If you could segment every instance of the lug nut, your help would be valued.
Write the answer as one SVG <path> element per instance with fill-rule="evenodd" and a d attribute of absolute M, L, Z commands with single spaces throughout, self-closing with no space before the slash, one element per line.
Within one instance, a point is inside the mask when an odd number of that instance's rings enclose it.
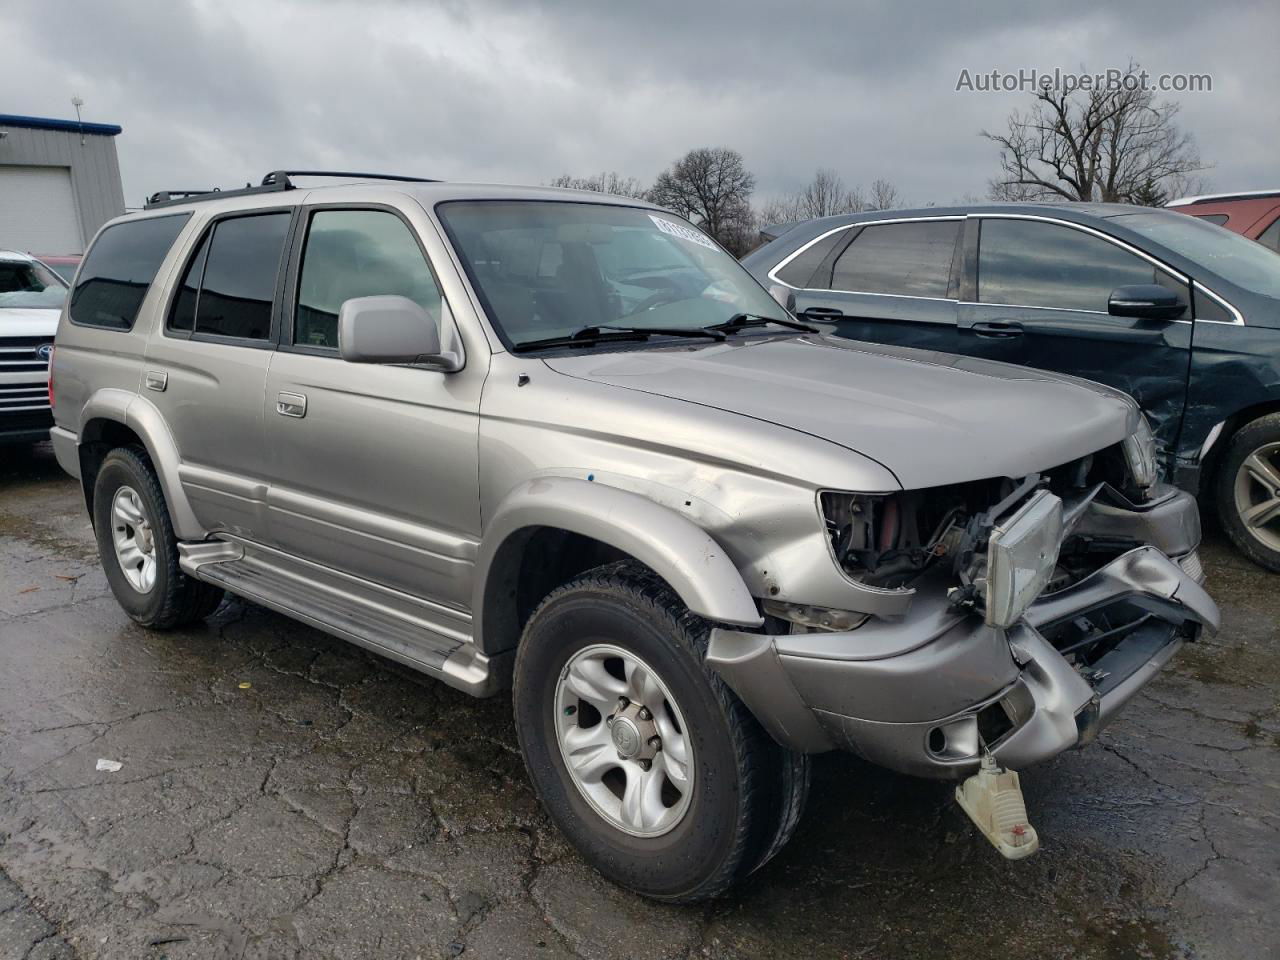
<path fill-rule="evenodd" d="M 629 698 L 623 696 L 619 698 L 618 704 L 619 706 L 619 711 L 625 710 L 630 704 Z"/>
<path fill-rule="evenodd" d="M 652 713 L 645 707 L 641 707 L 638 713 L 638 718 L 643 721 L 647 721 L 652 719 Z"/>
<path fill-rule="evenodd" d="M 661 742 L 660 737 L 655 735 L 647 741 L 648 746 L 655 750 L 661 750 Z"/>
<path fill-rule="evenodd" d="M 607 726 L 611 726 L 613 723 L 615 718 L 612 714 L 607 716 L 605 721 Z"/>
<path fill-rule="evenodd" d="M 640 766 L 643 771 L 648 771 L 652 765 L 652 761 L 648 759 L 642 759 L 638 761 Z"/>

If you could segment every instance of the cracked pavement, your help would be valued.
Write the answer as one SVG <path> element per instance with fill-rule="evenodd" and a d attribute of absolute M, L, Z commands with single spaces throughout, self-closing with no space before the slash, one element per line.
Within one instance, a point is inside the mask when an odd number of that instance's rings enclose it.
<path fill-rule="evenodd" d="M 790 847 L 726 899 L 690 909 L 657 905 L 624 893 L 586 868 L 539 810 L 522 770 L 507 698 L 477 701 L 261 608 L 231 599 L 205 626 L 164 634 L 140 630 L 115 605 L 100 571 L 80 492 L 43 447 L 0 450 L 0 958 L 118 958 L 124 960 L 207 958 L 545 958 L 917 958 L 977 955 L 1002 958 L 1280 958 L 1280 579 L 1248 564 L 1211 532 L 1203 555 L 1225 623 L 1220 637 L 1188 649 L 1086 750 L 1073 752 L 1023 774 L 1028 806 L 1043 852 L 1023 863 L 1006 863 L 972 828 L 951 799 L 951 786 L 898 777 L 841 754 L 817 759 L 813 799 Z M 118 772 L 96 770 L 99 758 L 121 762 Z"/>

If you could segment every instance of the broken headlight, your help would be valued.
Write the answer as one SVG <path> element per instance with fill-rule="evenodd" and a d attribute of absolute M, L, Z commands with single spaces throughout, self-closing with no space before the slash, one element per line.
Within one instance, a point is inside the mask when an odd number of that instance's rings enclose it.
<path fill-rule="evenodd" d="M 1129 471 L 1136 486 L 1144 490 L 1154 485 L 1158 479 L 1158 458 L 1155 439 L 1149 423 L 1145 416 L 1140 416 L 1138 426 L 1134 432 L 1124 440 L 1123 447 Z"/>
<path fill-rule="evenodd" d="M 985 600 L 987 624 L 999 627 L 1012 627 L 1044 589 L 1052 577 L 1057 563 L 1063 528 L 1062 502 L 1057 496 L 1042 490 L 1030 498 L 1021 508 L 993 528 L 988 544 L 985 586 L 980 590 Z"/>

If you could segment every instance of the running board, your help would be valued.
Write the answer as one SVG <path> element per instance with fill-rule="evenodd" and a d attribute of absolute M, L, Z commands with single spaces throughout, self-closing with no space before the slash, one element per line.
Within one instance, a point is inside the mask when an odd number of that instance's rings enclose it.
<path fill-rule="evenodd" d="M 240 540 L 225 539 L 198 543 L 179 543 L 180 567 L 187 574 L 434 677 L 474 696 L 490 696 L 509 686 L 512 655 L 508 653 L 489 658 L 472 644 L 470 615 L 314 564 L 270 548 Z"/>

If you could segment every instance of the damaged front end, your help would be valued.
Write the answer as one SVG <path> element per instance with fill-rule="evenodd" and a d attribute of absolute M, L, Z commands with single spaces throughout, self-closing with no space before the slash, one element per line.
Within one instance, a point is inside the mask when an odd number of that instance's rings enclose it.
<path fill-rule="evenodd" d="M 777 740 L 807 753 L 842 747 L 905 774 L 958 779 L 974 774 L 987 754 L 1016 770 L 1088 742 L 1187 640 L 1218 625 L 1218 610 L 1200 585 L 1198 515 L 1193 498 L 1164 485 L 1143 468 L 1141 451 L 1119 444 L 1089 457 L 1028 477 L 995 479 L 884 495 L 823 492 L 819 503 L 834 563 L 858 589 L 912 592 L 910 605 L 903 616 L 869 616 L 860 612 L 765 602 L 766 632 L 714 630 L 708 658 Z"/>

